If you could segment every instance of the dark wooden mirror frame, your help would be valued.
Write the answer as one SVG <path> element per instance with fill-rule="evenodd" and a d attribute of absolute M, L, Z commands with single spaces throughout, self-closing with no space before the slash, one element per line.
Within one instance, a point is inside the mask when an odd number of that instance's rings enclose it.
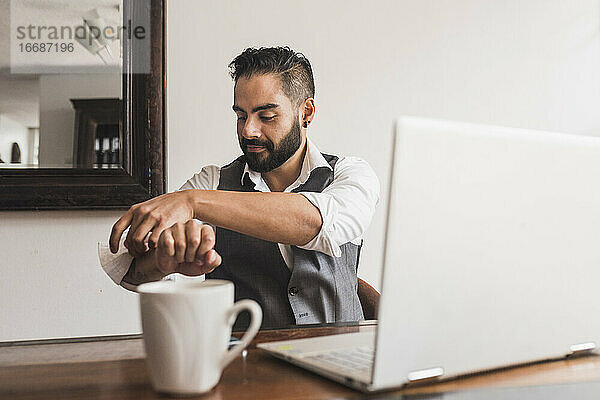
<path fill-rule="evenodd" d="M 127 209 L 133 204 L 161 194 L 165 192 L 165 119 L 166 65 L 165 52 L 165 0 L 150 0 L 146 1 L 124 0 L 124 21 L 131 18 L 133 27 L 139 15 L 147 14 L 150 7 L 150 62 L 151 72 L 147 74 L 131 74 L 132 67 L 143 50 L 135 49 L 135 40 L 128 49 L 128 41 L 124 39 L 123 96 L 124 136 L 127 141 L 122 168 L 110 169 L 45 168 L 29 169 L 0 169 L 0 210 L 100 209 Z"/>

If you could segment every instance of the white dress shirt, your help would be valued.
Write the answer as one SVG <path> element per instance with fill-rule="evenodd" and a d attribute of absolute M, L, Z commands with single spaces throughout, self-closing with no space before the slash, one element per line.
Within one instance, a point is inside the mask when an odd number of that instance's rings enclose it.
<path fill-rule="evenodd" d="M 341 257 L 340 245 L 350 242 L 360 244 L 363 236 L 372 219 L 379 196 L 380 186 L 378 178 L 367 162 L 357 157 L 340 157 L 335 165 L 332 183 L 321 192 L 298 192 L 311 202 L 319 211 L 322 217 L 321 231 L 308 243 L 298 247 L 309 250 L 318 251 L 334 257 Z M 108 246 L 100 244 L 99 253 L 103 270 L 119 285 L 133 258 L 121 256 L 128 251 L 122 247 L 118 254 L 107 254 Z M 283 191 L 290 192 L 307 181 L 312 170 L 321 167 L 332 169 L 316 146 L 307 138 L 307 149 L 299 177 Z M 219 184 L 220 168 L 214 165 L 204 167 L 190 178 L 179 190 L 195 189 L 216 190 Z M 262 192 L 271 192 L 261 174 L 250 169 L 246 164 L 241 180 L 247 175 L 255 185 L 255 190 Z M 292 251 L 290 245 L 278 244 L 283 258 L 288 268 L 292 268 Z"/>

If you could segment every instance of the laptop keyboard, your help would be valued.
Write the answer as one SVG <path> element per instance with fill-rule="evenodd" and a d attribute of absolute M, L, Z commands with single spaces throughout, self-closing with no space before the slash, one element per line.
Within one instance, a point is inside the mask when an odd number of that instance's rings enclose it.
<path fill-rule="evenodd" d="M 338 349 L 304 357 L 304 360 L 309 361 L 315 365 L 328 369 L 332 369 L 340 372 L 344 374 L 350 374 L 364 377 L 369 380 L 372 368 L 374 356 L 374 347 L 354 347 L 356 348 Z"/>

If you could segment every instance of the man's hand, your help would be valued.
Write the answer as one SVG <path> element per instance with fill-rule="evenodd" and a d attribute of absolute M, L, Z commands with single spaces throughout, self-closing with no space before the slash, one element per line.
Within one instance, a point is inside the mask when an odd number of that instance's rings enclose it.
<path fill-rule="evenodd" d="M 158 241 L 158 246 L 156 250 L 156 265 L 160 271 L 166 274 L 177 272 L 185 275 L 194 276 L 200 275 L 212 272 L 215 268 L 221 264 L 221 256 L 214 250 L 215 240 L 215 234 L 213 228 L 209 225 L 203 225 L 199 221 L 191 219 L 184 224 L 180 223 L 176 223 L 168 229 L 163 230 Z"/>
<path fill-rule="evenodd" d="M 130 226 L 126 239 L 124 243 L 132 256 L 136 257 L 146 253 L 150 248 L 155 248 L 163 231 L 177 223 L 185 223 L 194 218 L 194 211 L 192 207 L 190 197 L 186 191 L 181 191 L 162 195 L 142 203 L 134 204 L 113 226 L 110 238 L 110 247 L 113 254 L 118 251 L 120 239 L 124 231 Z M 146 239 L 151 231 L 150 236 L 146 245 Z"/>

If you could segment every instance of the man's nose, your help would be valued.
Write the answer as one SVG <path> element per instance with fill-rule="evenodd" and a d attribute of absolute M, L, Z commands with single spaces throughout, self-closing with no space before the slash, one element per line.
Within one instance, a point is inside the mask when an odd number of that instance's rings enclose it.
<path fill-rule="evenodd" d="M 252 139 L 257 138 L 261 136 L 261 132 L 258 125 L 255 120 L 254 118 L 247 118 L 242 130 L 242 136 L 248 139 Z"/>

